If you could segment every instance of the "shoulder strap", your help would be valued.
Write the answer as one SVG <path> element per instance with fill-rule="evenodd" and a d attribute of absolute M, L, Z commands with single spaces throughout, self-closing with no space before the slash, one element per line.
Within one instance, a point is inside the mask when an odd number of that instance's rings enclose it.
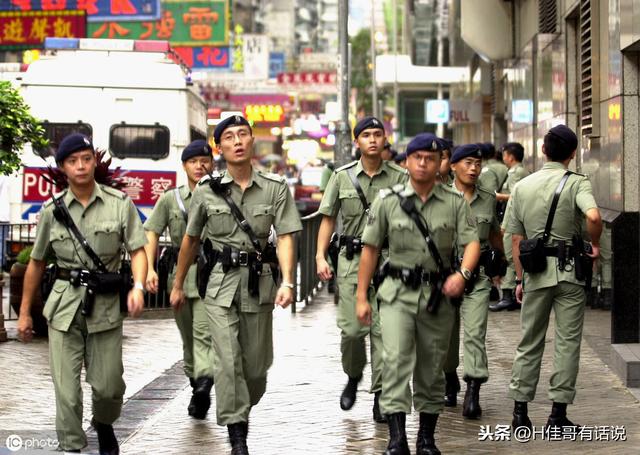
<path fill-rule="evenodd" d="M 399 197 L 402 210 L 408 215 L 410 216 L 417 226 L 424 238 L 424 239 L 435 262 L 439 273 L 443 274 L 445 270 L 442 258 L 432 238 L 431 237 L 426 224 L 417 210 L 412 200 L 397 193 L 394 193 Z"/>
<path fill-rule="evenodd" d="M 188 214 L 178 188 L 175 188 L 174 191 L 175 198 L 178 205 L 181 211 L 186 223 L 188 220 Z"/>
<path fill-rule="evenodd" d="M 369 204 L 364 193 L 360 184 L 356 176 L 353 172 L 353 168 L 348 168 L 346 171 L 350 178 L 353 185 L 357 192 L 365 211 L 369 211 Z"/>
<path fill-rule="evenodd" d="M 211 179 L 210 186 L 215 193 L 223 198 L 229 207 L 234 218 L 240 227 L 248 236 L 254 248 L 259 255 L 262 254 L 262 248 L 257 236 L 241 211 L 231 197 L 229 188 L 220 184 L 218 180 L 216 185 L 216 179 Z"/>
<path fill-rule="evenodd" d="M 542 239 L 545 244 L 549 238 L 555 213 L 559 200 L 560 195 L 569 177 L 573 172 L 571 171 L 566 171 L 559 183 L 555 191 L 554 195 L 548 216 L 546 224 Z"/>
<path fill-rule="evenodd" d="M 99 272 L 103 273 L 107 273 L 108 271 L 106 267 L 99 257 L 88 243 L 86 239 L 79 230 L 73 220 L 63 199 L 63 195 L 58 197 L 52 197 L 55 208 L 53 214 L 56 220 L 63 224 L 76 238 L 88 256 L 93 261 Z"/>
<path fill-rule="evenodd" d="M 509 176 L 508 171 L 507 173 L 499 187 L 497 191 L 499 193 L 501 192 Z M 496 174 L 497 176 L 497 173 Z"/>

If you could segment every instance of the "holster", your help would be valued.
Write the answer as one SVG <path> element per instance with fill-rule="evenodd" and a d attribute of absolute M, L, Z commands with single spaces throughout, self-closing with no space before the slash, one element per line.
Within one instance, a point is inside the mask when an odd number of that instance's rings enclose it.
<path fill-rule="evenodd" d="M 431 287 L 431 293 L 427 305 L 426 309 L 430 314 L 436 314 L 438 310 L 443 294 L 444 277 L 441 277 L 433 283 Z"/>
<path fill-rule="evenodd" d="M 269 242 L 263 250 L 262 255 L 262 259 L 263 263 L 269 264 L 274 282 L 276 285 L 278 282 L 280 277 L 280 273 L 279 260 L 278 261 L 276 246 Z"/>
<path fill-rule="evenodd" d="M 505 276 L 508 265 L 504 253 L 500 250 L 491 248 L 481 253 L 479 264 L 483 266 L 485 273 L 490 279 L 498 276 Z"/>
<path fill-rule="evenodd" d="M 40 285 L 40 289 L 43 303 L 46 302 L 51 292 L 55 282 L 57 278 L 58 271 L 58 267 L 56 263 L 46 266 Z"/>
<path fill-rule="evenodd" d="M 259 282 L 262 272 L 263 262 L 258 260 L 250 262 L 249 269 L 248 289 L 251 296 L 255 297 L 259 297 Z"/>
<path fill-rule="evenodd" d="M 573 255 L 575 276 L 578 281 L 585 281 L 585 289 L 591 289 L 593 271 L 593 259 L 587 254 L 592 252 L 592 248 L 590 243 L 584 241 L 580 235 L 577 234 L 572 237 L 572 251 Z"/>
<path fill-rule="evenodd" d="M 128 312 L 128 303 L 127 303 L 129 291 L 133 288 L 133 277 L 131 267 L 131 262 L 128 260 L 123 260 L 121 266 L 119 273 L 120 279 L 120 285 L 119 298 L 120 310 L 122 314 Z"/>
<path fill-rule="evenodd" d="M 340 249 L 339 242 L 339 235 L 334 232 L 331 237 L 328 250 L 328 255 L 329 261 L 334 271 L 337 272 L 339 253 Z"/>
<path fill-rule="evenodd" d="M 199 298 L 205 299 L 206 291 L 210 275 L 215 265 L 219 258 L 217 252 L 214 252 L 211 240 L 207 239 L 201 244 L 199 255 L 197 259 L 196 276 Z"/>
<path fill-rule="evenodd" d="M 387 258 L 377 269 L 374 274 L 372 281 L 373 286 L 376 292 L 380 286 L 387 276 L 389 272 L 390 262 Z"/>
<path fill-rule="evenodd" d="M 171 271 L 177 263 L 179 248 L 171 246 L 163 248 L 160 254 L 157 267 L 159 287 L 159 292 L 164 292 L 168 290 L 168 278 Z"/>

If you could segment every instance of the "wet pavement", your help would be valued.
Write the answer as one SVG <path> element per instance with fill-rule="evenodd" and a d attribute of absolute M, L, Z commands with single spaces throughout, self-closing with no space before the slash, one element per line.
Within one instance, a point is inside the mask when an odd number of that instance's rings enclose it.
<path fill-rule="evenodd" d="M 267 392 L 251 414 L 248 444 L 252 454 L 382 454 L 387 445 L 387 426 L 373 423 L 371 415 L 373 396 L 367 393 L 369 385 L 368 369 L 359 387 L 358 399 L 353 409 L 347 412 L 340 410 L 338 400 L 346 378 L 340 369 L 339 334 L 335 322 L 336 310 L 332 296 L 322 290 L 311 305 L 299 308 L 296 314 L 278 308 L 274 314 L 274 363 L 269 373 Z M 519 339 L 519 312 L 490 313 L 487 343 L 491 377 L 481 390 L 482 420 L 467 421 L 460 415 L 464 389 L 459 395 L 457 408 L 446 408 L 439 421 L 436 435 L 438 446 L 443 453 L 598 453 L 617 454 L 636 453 L 640 444 L 640 408 L 638 401 L 607 366 L 610 323 L 610 314 L 599 310 L 587 310 L 576 404 L 569 407 L 569 418 L 585 427 L 582 433 L 564 441 L 535 440 L 525 443 L 505 440 L 499 425 L 510 425 L 512 402 L 506 396 L 515 347 Z M 215 395 L 208 419 L 199 422 L 187 416 L 186 408 L 190 397 L 190 387 L 181 370 L 179 336 L 172 319 L 145 319 L 125 322 L 124 362 L 127 391 L 123 415 L 115 424 L 123 454 L 224 454 L 230 451 L 226 428 L 215 424 Z M 27 345 L 14 341 L 0 344 L 0 434 L 12 430 L 23 437 L 53 435 L 55 404 L 48 366 L 46 340 Z M 530 406 L 530 417 L 539 430 L 546 421 L 551 405 L 546 392 L 552 365 L 553 329 L 550 325 L 537 398 Z M 414 453 L 418 416 L 415 412 L 407 421 L 409 443 Z M 85 425 L 90 421 L 90 389 L 84 384 Z M 95 435 L 89 433 L 90 445 L 84 452 L 97 453 Z M 3 436 L 0 442 L 0 453 L 8 453 Z M 10 337 L 16 335 L 10 320 L 7 324 Z"/>

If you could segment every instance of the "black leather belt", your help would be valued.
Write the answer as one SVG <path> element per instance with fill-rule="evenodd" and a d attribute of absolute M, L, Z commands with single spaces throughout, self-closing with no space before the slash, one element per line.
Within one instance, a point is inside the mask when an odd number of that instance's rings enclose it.
<path fill-rule="evenodd" d="M 56 275 L 56 279 L 67 281 L 87 283 L 86 282 L 92 272 L 87 270 L 79 269 L 67 269 L 59 268 Z"/>
<path fill-rule="evenodd" d="M 413 269 L 390 266 L 389 269 L 388 276 L 402 280 L 404 284 L 418 282 L 430 284 L 437 282 L 440 278 L 440 275 L 436 272 L 428 272 L 424 271 L 419 267 Z"/>
<path fill-rule="evenodd" d="M 251 252 L 240 250 L 231 249 L 227 255 L 224 251 L 212 250 L 217 255 L 219 261 L 223 266 L 234 267 L 247 267 L 258 260 L 258 256 L 256 252 Z"/>
<path fill-rule="evenodd" d="M 363 243 L 360 237 L 350 236 L 344 235 L 340 235 L 339 240 L 339 246 L 341 247 L 346 245 L 350 242 L 353 242 L 354 246 L 361 249 L 364 244 Z M 389 244 L 388 237 L 386 236 L 380 249 L 389 249 Z"/>

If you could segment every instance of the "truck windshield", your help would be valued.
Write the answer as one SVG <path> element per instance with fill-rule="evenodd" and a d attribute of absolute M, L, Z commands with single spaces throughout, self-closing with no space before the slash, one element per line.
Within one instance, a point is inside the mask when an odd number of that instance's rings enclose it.
<path fill-rule="evenodd" d="M 127 158 L 141 158 L 157 160 L 165 158 L 169 155 L 170 147 L 170 133 L 168 127 L 160 125 L 133 125 L 120 124 L 114 125 L 110 128 L 109 146 L 111 154 L 115 157 L 122 159 Z"/>

